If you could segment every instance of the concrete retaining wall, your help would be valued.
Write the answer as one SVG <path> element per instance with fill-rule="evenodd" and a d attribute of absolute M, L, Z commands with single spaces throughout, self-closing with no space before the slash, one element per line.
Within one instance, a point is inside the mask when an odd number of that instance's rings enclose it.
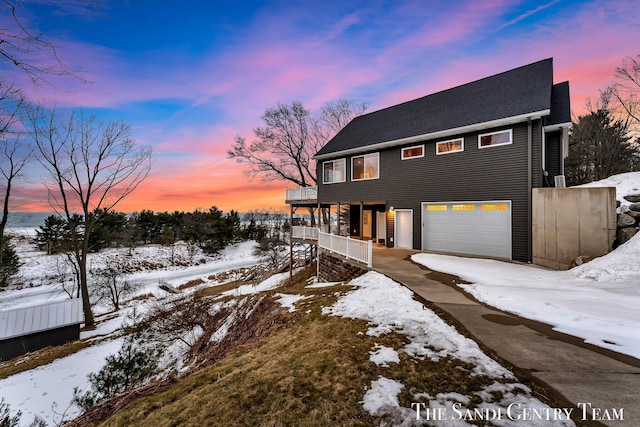
<path fill-rule="evenodd" d="M 572 261 L 581 256 L 595 257 L 604 255 L 611 251 L 616 235 L 616 191 L 614 187 L 595 187 L 591 188 L 533 188 L 532 238 L 534 263 L 556 269 L 568 269 Z"/>

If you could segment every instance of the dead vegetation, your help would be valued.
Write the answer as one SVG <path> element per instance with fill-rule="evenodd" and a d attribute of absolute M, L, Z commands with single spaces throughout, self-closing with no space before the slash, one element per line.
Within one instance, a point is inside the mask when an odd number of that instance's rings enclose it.
<path fill-rule="evenodd" d="M 291 317 L 271 295 L 254 296 L 243 299 L 243 303 L 233 309 L 233 306 L 221 307 L 210 311 L 212 299 L 197 293 L 188 299 L 171 303 L 165 307 L 153 309 L 153 315 L 148 322 L 152 329 L 151 333 L 159 340 L 184 340 L 185 331 L 198 327 L 204 332 L 191 342 L 185 341 L 192 348 L 186 356 L 191 367 L 188 371 L 179 375 L 175 373 L 166 378 L 153 382 L 142 387 L 122 394 L 99 404 L 65 425 L 72 426 L 94 425 L 115 413 L 120 409 L 141 398 L 165 391 L 174 384 L 215 363 L 231 351 L 241 347 L 253 345 L 276 329 L 285 325 Z M 226 335 L 220 340 L 211 340 L 213 334 L 223 326 L 229 327 Z"/>

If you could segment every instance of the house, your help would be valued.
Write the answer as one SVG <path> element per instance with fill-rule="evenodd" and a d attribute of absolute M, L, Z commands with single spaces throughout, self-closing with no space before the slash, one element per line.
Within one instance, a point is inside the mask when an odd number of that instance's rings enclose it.
<path fill-rule="evenodd" d="M 0 361 L 8 360 L 17 356 L 49 346 L 59 345 L 79 339 L 80 331 L 80 325 L 83 321 L 81 299 L 75 298 L 33 306 L 0 311 Z"/>
<path fill-rule="evenodd" d="M 370 240 L 393 247 L 527 261 L 532 261 L 532 188 L 554 186 L 554 177 L 563 175 L 563 163 L 568 147 L 568 130 L 571 125 L 568 82 L 553 84 L 553 59 L 547 59 L 357 117 L 346 126 L 315 155 L 319 180 L 313 203 L 340 218 L 330 232 Z"/>

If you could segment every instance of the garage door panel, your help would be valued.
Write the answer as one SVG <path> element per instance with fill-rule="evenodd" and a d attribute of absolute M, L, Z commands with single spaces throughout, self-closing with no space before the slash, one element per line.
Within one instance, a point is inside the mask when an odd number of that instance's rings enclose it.
<path fill-rule="evenodd" d="M 511 259 L 511 201 L 488 201 L 486 202 L 469 202 L 423 203 L 422 211 L 423 219 L 423 249 L 444 252 L 478 255 Z"/>

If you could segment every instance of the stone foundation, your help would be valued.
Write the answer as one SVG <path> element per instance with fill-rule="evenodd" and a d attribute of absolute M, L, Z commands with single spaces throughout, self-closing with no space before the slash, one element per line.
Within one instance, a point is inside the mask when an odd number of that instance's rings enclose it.
<path fill-rule="evenodd" d="M 318 281 L 331 282 L 349 281 L 367 272 L 367 268 L 346 260 L 323 250 L 320 250 L 319 255 L 319 262 Z"/>

